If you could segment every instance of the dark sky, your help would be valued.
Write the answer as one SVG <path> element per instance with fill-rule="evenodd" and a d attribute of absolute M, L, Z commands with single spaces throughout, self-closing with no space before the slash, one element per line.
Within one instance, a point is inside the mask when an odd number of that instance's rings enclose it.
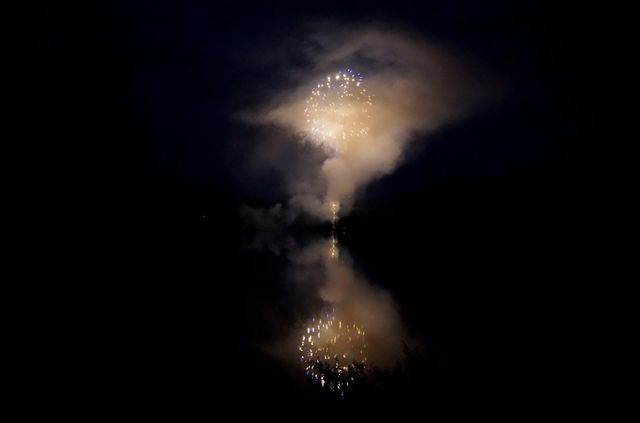
<path fill-rule="evenodd" d="M 626 106 L 630 94 L 629 16 L 608 3 L 590 6 L 585 2 L 477 1 L 260 2 L 188 1 L 22 2 L 16 7 L 11 41 L 17 41 L 6 53 L 8 118 L 4 148 L 10 281 L 4 284 L 8 327 L 0 343 L 10 351 L 0 375 L 0 421 L 34 421 L 37 413 L 49 419 L 211 421 L 222 415 L 267 414 L 295 419 L 308 402 L 257 346 L 291 316 L 288 290 L 280 281 L 285 259 L 240 255 L 247 230 L 237 215 L 240 204 L 267 205 L 287 199 L 276 173 L 248 173 L 243 161 L 250 152 L 239 140 L 249 133 L 232 116 L 287 82 L 280 69 L 260 57 L 274 55 L 309 22 L 327 19 L 343 23 L 386 22 L 407 28 L 475 63 L 475 68 L 505 83 L 502 100 L 432 134 L 427 142 L 414 144 L 409 160 L 396 171 L 369 186 L 346 221 L 349 233 L 342 240 L 367 278 L 397 298 L 408 327 L 440 347 L 430 384 L 412 379 L 409 390 L 374 401 L 382 411 L 424 411 L 425 399 L 435 415 L 458 413 L 475 418 L 480 410 L 528 417 L 527 410 L 574 404 L 564 394 L 579 388 L 597 372 L 590 366 L 616 341 L 603 314 L 611 315 L 607 286 L 625 278 L 622 264 L 631 253 L 617 252 L 618 236 L 629 238 L 636 167 L 628 130 L 635 110 Z M 254 370 L 264 373 L 266 380 L 253 379 Z M 293 57 L 290 66 L 305 67 Z"/>
<path fill-rule="evenodd" d="M 396 187 L 416 191 L 433 182 L 438 184 L 539 171 L 542 167 L 616 159 L 623 154 L 600 144 L 593 125 L 602 119 L 598 114 L 602 92 L 608 89 L 601 71 L 610 70 L 612 53 L 611 36 L 595 30 L 599 9 L 532 2 L 362 2 L 305 2 L 284 4 L 229 2 L 106 2 L 100 6 L 71 2 L 41 7 L 20 6 L 18 26 L 26 62 L 21 62 L 36 79 L 25 87 L 38 97 L 37 83 L 63 78 L 49 104 L 41 107 L 68 108 L 72 116 L 74 104 L 64 104 L 64 96 L 94 92 L 95 106 L 102 107 L 100 95 L 137 127 L 152 152 L 154 170 L 171 178 L 211 186 L 228 193 L 265 200 L 280 199 L 276 181 L 260 176 L 243 174 L 243 156 L 251 152 L 240 150 L 234 140 L 242 135 L 232 117 L 234 113 L 262 100 L 260 93 L 283 82 L 283 71 L 257 58 L 271 50 L 277 55 L 279 42 L 298 35 L 303 24 L 324 18 L 348 22 L 382 21 L 407 27 L 477 63 L 478 69 L 505 83 L 505 99 L 474 116 L 436 134 L 404 168 L 372 189 L 374 196 L 393 197 Z M 106 149 L 128 148 L 114 139 Z M 57 68 L 58 74 L 51 74 L 47 67 Z"/>

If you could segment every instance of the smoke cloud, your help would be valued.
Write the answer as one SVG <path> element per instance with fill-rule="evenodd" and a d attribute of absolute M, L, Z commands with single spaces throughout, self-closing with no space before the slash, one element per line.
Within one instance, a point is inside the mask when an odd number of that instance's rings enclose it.
<path fill-rule="evenodd" d="M 289 156 L 280 161 L 270 155 L 270 166 L 280 166 L 288 177 L 291 207 L 322 219 L 331 218 L 330 201 L 340 202 L 342 214 L 348 211 L 359 192 L 371 182 L 394 171 L 404 158 L 409 143 L 418 138 L 423 139 L 430 133 L 470 112 L 484 96 L 478 80 L 470 73 L 465 65 L 444 50 L 407 32 L 378 25 L 345 28 L 335 24 L 322 23 L 311 26 L 306 38 L 290 54 L 300 55 L 307 64 L 302 73 L 296 68 L 288 72 L 293 87 L 271 93 L 269 104 L 245 112 L 241 115 L 246 123 L 287 130 L 299 143 L 312 145 L 321 158 L 302 170 L 292 164 Z M 348 68 L 363 74 L 363 83 L 373 98 L 369 107 L 370 118 L 366 135 L 347 140 L 345 148 L 327 150 L 314 143 L 305 110 L 308 106 L 307 100 L 317 84 L 336 72 Z"/>

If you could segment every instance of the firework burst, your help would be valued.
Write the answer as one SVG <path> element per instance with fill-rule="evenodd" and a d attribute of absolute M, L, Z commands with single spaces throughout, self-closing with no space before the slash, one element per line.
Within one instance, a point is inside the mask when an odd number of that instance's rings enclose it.
<path fill-rule="evenodd" d="M 311 95 L 306 101 L 304 113 L 306 121 L 306 130 L 310 140 L 331 153 L 336 153 L 347 147 L 349 143 L 366 136 L 369 131 L 370 117 L 370 108 L 372 104 L 372 97 L 367 91 L 361 74 L 354 73 L 350 68 L 329 75 L 312 89 Z"/>
<path fill-rule="evenodd" d="M 365 331 L 358 325 L 337 320 L 334 314 L 326 314 L 323 319 L 312 319 L 303 336 L 299 347 L 300 359 L 304 365 L 306 375 L 312 380 L 320 384 L 324 388 L 343 396 L 347 389 L 362 377 L 367 366 Z"/>

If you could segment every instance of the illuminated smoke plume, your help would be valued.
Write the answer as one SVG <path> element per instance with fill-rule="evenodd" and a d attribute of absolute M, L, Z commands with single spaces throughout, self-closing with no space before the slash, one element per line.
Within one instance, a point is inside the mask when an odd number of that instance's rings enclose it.
<path fill-rule="evenodd" d="M 423 139 L 429 133 L 469 112 L 480 100 L 479 84 L 461 63 L 442 50 L 419 38 L 403 32 L 378 26 L 344 29 L 332 23 L 314 26 L 300 53 L 310 64 L 303 75 L 291 69 L 292 89 L 272 93 L 269 105 L 243 114 L 245 121 L 255 124 L 280 127 L 290 131 L 299 142 L 316 147 L 322 158 L 317 165 L 291 175 L 289 187 L 291 195 L 290 206 L 322 219 L 331 219 L 338 205 L 341 214 L 349 210 L 358 192 L 371 182 L 393 171 L 401 162 L 407 146 L 413 139 Z M 292 164 L 271 159 L 270 164 L 287 170 Z"/>

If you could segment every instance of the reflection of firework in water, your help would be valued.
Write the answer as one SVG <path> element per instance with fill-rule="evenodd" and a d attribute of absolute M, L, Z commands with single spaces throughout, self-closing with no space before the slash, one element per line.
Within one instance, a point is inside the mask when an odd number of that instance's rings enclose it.
<path fill-rule="evenodd" d="M 324 319 L 313 319 L 302 338 L 299 348 L 300 358 L 305 365 L 306 375 L 313 380 L 321 384 L 322 388 L 327 388 L 331 391 L 342 395 L 349 386 L 355 383 L 362 377 L 367 366 L 365 332 L 362 328 L 355 324 L 337 320 L 333 314 L 327 314 Z"/>
<path fill-rule="evenodd" d="M 337 245 L 337 239 L 333 235 L 330 241 L 329 254 L 330 258 L 335 260 L 338 259 L 339 253 L 339 251 Z"/>
<path fill-rule="evenodd" d="M 305 105 L 306 130 L 309 134 L 311 141 L 332 152 L 339 151 L 344 144 L 350 141 L 367 135 L 369 130 L 371 98 L 363 84 L 363 77 L 359 74 L 355 74 L 350 68 L 328 76 L 314 87 Z"/>

